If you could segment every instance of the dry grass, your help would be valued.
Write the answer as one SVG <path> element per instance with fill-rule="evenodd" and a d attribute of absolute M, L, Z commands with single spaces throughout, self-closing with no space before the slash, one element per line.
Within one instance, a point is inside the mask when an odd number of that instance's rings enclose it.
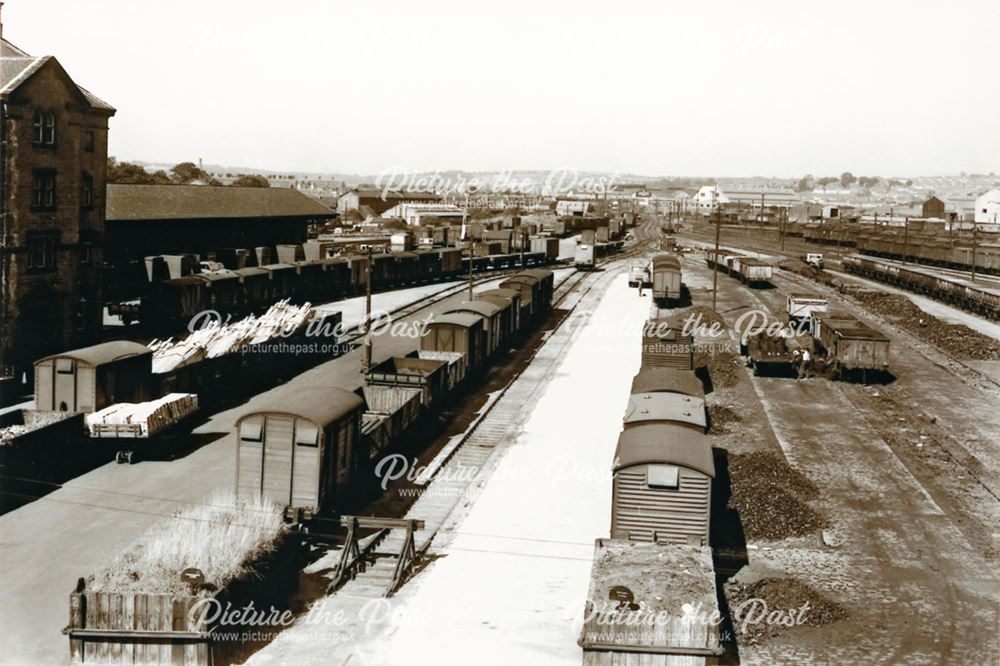
<path fill-rule="evenodd" d="M 236 581 L 256 575 L 254 563 L 278 547 L 286 531 L 280 506 L 224 494 L 214 496 L 206 503 L 178 513 L 151 528 L 119 556 L 88 579 L 88 588 L 107 592 L 135 592 L 191 594 L 191 587 L 181 579 L 181 572 L 192 566 L 203 572 L 205 581 L 198 593 L 209 594 Z"/>

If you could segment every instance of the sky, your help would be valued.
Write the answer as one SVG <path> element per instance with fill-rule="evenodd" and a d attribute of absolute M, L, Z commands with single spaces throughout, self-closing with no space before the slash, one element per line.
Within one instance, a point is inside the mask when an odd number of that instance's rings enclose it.
<path fill-rule="evenodd" d="M 123 0 L 6 0 L 2 12 L 5 38 L 32 54 L 54 54 L 75 80 L 117 108 L 110 130 L 110 153 L 120 159 L 170 163 L 187 160 L 276 170 L 376 174 L 389 170 L 573 169 L 664 176 L 792 176 L 834 174 L 905 176 L 1000 172 L 999 3 L 993 0 L 808 2 L 803 0 L 686 2 L 508 0 L 488 3 L 444 0 L 319 1 L 214 0 L 155 2 Z"/>

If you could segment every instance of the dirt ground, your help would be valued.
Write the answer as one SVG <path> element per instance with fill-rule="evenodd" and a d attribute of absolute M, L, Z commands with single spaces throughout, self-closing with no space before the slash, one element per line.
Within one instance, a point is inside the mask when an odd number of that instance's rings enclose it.
<path fill-rule="evenodd" d="M 857 315 L 892 338 L 892 377 L 888 385 L 864 386 L 821 379 L 751 378 L 748 372 L 733 388 L 718 388 L 709 394 L 710 414 L 729 416 L 712 431 L 715 446 L 726 452 L 733 497 L 728 498 L 746 538 L 746 562 L 727 582 L 725 600 L 731 611 L 748 589 L 759 592 L 778 581 L 793 590 L 806 586 L 831 606 L 812 609 L 811 620 L 771 633 L 761 642 L 737 631 L 737 646 L 726 657 L 734 663 L 996 663 L 997 650 L 991 629 L 997 622 L 997 582 L 993 543 L 999 508 L 992 477 L 998 451 L 986 441 L 998 431 L 995 387 L 970 374 L 932 346 L 891 325 L 876 314 L 859 309 Z M 749 484 L 781 488 L 816 514 L 817 523 L 779 538 L 755 530 L 756 516 L 739 504 L 740 488 Z M 779 316 L 786 292 L 808 285 L 804 278 L 775 278 L 776 289 L 751 291 L 728 276 L 719 275 L 719 310 L 730 325 L 749 308 L 759 308 Z M 695 305 L 711 303 L 711 274 L 698 254 L 682 262 Z M 743 465 L 741 453 L 783 459 L 797 474 L 776 477 L 773 484 L 753 471 L 758 465 Z M 777 595 L 783 606 L 798 600 L 796 595 Z M 775 517 L 789 509 L 776 506 Z M 764 516 L 773 509 L 761 504 Z"/>

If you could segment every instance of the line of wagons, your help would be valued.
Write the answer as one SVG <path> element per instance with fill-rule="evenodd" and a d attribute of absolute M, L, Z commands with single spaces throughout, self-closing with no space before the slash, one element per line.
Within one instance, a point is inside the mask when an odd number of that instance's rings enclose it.
<path fill-rule="evenodd" d="M 490 368 L 501 353 L 522 344 L 525 337 L 551 310 L 554 288 L 553 272 L 543 269 L 529 269 L 504 279 L 498 288 L 477 292 L 472 300 L 457 305 L 430 321 L 415 353 L 386 360 L 367 370 L 363 387 L 355 392 L 340 388 L 316 372 L 301 375 L 268 395 L 263 402 L 238 420 L 235 426 L 236 445 L 235 486 L 237 495 L 261 497 L 285 507 L 288 519 L 305 524 L 314 516 L 334 516 L 335 508 L 371 479 L 377 457 L 419 429 L 418 422 L 456 397 L 456 387 Z"/>
<path fill-rule="evenodd" d="M 745 283 L 751 287 L 765 287 L 770 285 L 773 273 L 773 265 L 762 259 L 740 255 L 734 253 L 709 249 L 705 254 L 706 264 L 710 269 L 717 266 L 719 270 Z"/>
<path fill-rule="evenodd" d="M 994 319 L 1000 319 L 1000 296 L 997 292 L 980 288 L 915 268 L 909 268 L 885 263 L 857 255 L 843 257 L 842 266 L 847 272 L 905 288 L 969 310 Z"/>
<path fill-rule="evenodd" d="M 140 321 L 157 329 L 168 329 L 187 322 L 201 311 L 212 310 L 235 318 L 258 312 L 279 300 L 288 298 L 293 304 L 328 302 L 363 293 L 366 289 L 367 271 L 370 260 L 372 289 L 378 291 L 459 278 L 469 273 L 469 257 L 463 256 L 461 248 L 445 248 L 408 252 L 390 252 L 371 255 L 347 255 L 322 259 L 291 259 L 277 263 L 193 273 L 179 277 L 159 279 L 171 273 L 165 257 L 149 257 L 147 271 L 151 281 L 139 305 L 138 314 Z M 492 255 L 471 258 L 473 272 L 480 272 L 550 264 L 557 259 L 546 252 L 527 252 L 523 254 Z"/>
<path fill-rule="evenodd" d="M 708 436 L 704 388 L 694 371 L 694 339 L 684 333 L 682 317 L 676 314 L 668 318 L 648 320 L 643 327 L 641 369 L 633 378 L 628 405 L 613 460 L 610 539 L 597 539 L 580 643 L 585 666 L 609 666 L 636 663 L 664 666 L 677 663 L 713 663 L 721 653 L 718 625 L 706 619 L 718 612 L 714 567 L 709 539 L 712 490 L 715 468 L 711 442 Z M 698 608 L 698 617 L 688 616 L 680 609 L 687 604 Z"/>

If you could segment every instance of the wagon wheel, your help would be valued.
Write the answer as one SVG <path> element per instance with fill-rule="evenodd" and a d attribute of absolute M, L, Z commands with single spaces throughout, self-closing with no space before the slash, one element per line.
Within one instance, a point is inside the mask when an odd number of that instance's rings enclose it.
<path fill-rule="evenodd" d="M 126 462 L 125 458 L 124 451 L 118 451 L 117 450 L 115 459 L 117 464 L 122 464 Z"/>
<path fill-rule="evenodd" d="M 124 454 L 126 462 L 131 465 L 137 463 L 139 459 L 138 454 L 133 450 L 126 450 Z"/>

